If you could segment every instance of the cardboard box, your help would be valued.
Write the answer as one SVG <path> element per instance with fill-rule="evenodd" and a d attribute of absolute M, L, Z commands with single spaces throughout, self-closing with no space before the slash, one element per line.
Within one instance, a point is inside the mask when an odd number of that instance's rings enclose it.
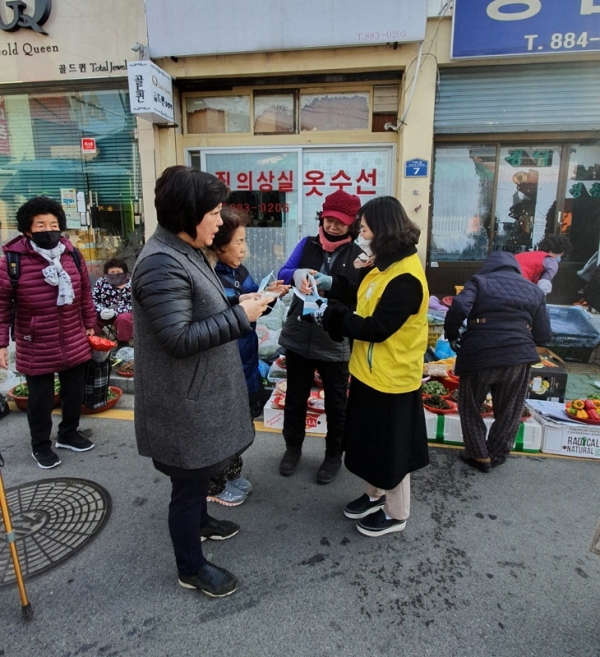
<path fill-rule="evenodd" d="M 284 409 L 273 408 L 273 399 L 278 392 L 274 391 L 264 407 L 263 416 L 263 422 L 265 426 L 269 428 L 283 430 L 284 413 Z M 327 431 L 326 413 L 318 413 L 312 412 L 307 409 L 306 422 L 306 432 L 313 434 L 325 434 Z M 318 392 L 318 387 L 312 390 Z"/>
<path fill-rule="evenodd" d="M 435 442 L 446 444 L 460 445 L 464 444 L 459 415 L 454 413 L 445 415 L 438 415 L 425 410 L 425 414 L 428 439 Z M 520 424 L 512 450 L 520 452 L 536 453 L 540 451 L 542 443 L 542 427 L 536 419 L 531 417 Z M 488 431 L 495 418 L 483 418 Z"/>
<path fill-rule="evenodd" d="M 538 347 L 537 351 L 543 361 L 532 366 L 530 372 L 530 382 L 527 397 L 534 400 L 542 400 L 563 402 L 565 398 L 568 374 L 563 360 L 547 348 Z"/>
<path fill-rule="evenodd" d="M 540 401 L 531 403 L 531 410 L 543 429 L 542 452 L 555 454 L 563 456 L 573 456 L 585 458 L 600 459 L 600 425 L 590 425 L 583 423 L 569 420 L 565 411 L 563 404 L 554 402 Z"/>

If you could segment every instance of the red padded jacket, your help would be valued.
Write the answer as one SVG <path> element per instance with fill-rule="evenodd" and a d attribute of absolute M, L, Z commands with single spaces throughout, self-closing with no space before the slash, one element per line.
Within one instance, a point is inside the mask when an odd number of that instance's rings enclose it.
<path fill-rule="evenodd" d="M 544 260 L 549 255 L 547 252 L 538 250 L 516 254 L 515 257 L 521 269 L 523 277 L 534 283 L 538 282 L 544 270 Z"/>
<path fill-rule="evenodd" d="M 26 236 L 19 236 L 1 247 L 4 252 L 12 251 L 20 254 L 20 272 L 16 292 L 15 335 L 18 371 L 23 374 L 35 376 L 65 370 L 88 361 L 92 357 L 85 330 L 94 327 L 96 316 L 91 294 L 91 288 L 84 261 L 81 256 L 81 273 L 70 252 L 74 248 L 68 240 L 60 238 L 66 249 L 61 258 L 61 264 L 71 278 L 75 297 L 74 302 L 69 305 L 57 306 L 58 287 L 45 282 L 42 271 L 49 263 L 31 248 L 29 240 Z M 7 347 L 9 343 L 10 320 L 14 291 L 7 269 L 5 256 L 0 262 L 0 347 Z"/>

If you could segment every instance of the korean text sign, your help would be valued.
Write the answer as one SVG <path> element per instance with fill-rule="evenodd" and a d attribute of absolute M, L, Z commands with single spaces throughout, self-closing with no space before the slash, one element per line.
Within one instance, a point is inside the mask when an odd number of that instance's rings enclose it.
<path fill-rule="evenodd" d="M 600 0 L 455 0 L 453 24 L 452 58 L 495 57 L 499 56 L 600 51 Z"/>

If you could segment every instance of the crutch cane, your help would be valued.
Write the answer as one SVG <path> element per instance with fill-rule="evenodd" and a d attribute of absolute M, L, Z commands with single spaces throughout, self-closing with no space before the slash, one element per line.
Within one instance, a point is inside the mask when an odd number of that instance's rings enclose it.
<path fill-rule="evenodd" d="M 22 575 L 17 551 L 15 543 L 15 533 L 12 528 L 8 505 L 6 499 L 4 485 L 0 469 L 0 506 L 5 527 L 6 533 L 6 538 L 9 545 L 22 604 L 22 618 L 29 621 L 33 616 L 33 608 L 28 600 Z M 4 461 L 0 452 L 0 468 L 4 467 Z"/>

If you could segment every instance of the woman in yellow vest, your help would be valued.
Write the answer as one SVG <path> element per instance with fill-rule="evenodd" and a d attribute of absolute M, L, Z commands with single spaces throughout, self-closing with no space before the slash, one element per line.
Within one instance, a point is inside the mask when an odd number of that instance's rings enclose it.
<path fill-rule="evenodd" d="M 407 216 L 398 200 L 388 196 L 373 199 L 360 209 L 362 238 L 369 241 L 375 264 L 362 269 L 358 290 L 351 288 L 347 278 L 316 275 L 318 286 L 328 291 L 329 303 L 314 314 L 314 321 L 321 323 L 334 340 L 346 336 L 354 340 L 349 368 L 351 379 L 344 434 L 345 465 L 352 472 L 366 481 L 366 493 L 344 507 L 345 517 L 358 520 L 357 530 L 368 536 L 376 536 L 404 530 L 410 511 L 410 473 L 427 465 L 429 461 L 426 429 L 420 390 L 424 354 L 426 350 L 428 333 L 427 321 L 428 289 L 425 274 L 416 250 L 420 230 Z M 352 313 L 347 306 L 330 300 L 357 301 L 356 312 Z"/>

